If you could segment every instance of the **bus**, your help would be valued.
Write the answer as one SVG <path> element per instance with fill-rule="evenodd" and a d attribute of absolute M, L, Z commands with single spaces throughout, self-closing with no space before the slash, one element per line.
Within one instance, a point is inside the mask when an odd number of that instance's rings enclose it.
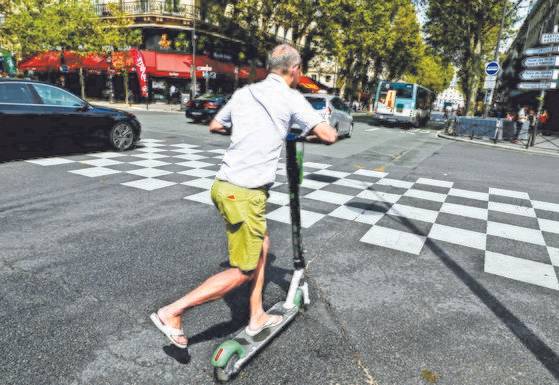
<path fill-rule="evenodd" d="M 410 124 L 416 127 L 424 126 L 430 119 L 431 108 L 435 95 L 432 91 L 420 85 L 410 83 L 382 81 L 378 85 L 374 107 L 375 119 L 385 122 Z"/>

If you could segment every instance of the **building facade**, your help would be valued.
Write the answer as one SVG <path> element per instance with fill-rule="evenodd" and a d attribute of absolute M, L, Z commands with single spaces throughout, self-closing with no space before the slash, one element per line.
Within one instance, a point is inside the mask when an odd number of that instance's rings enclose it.
<path fill-rule="evenodd" d="M 434 104 L 434 108 L 441 111 L 448 107 L 456 111 L 460 108 L 464 107 L 465 103 L 463 93 L 459 90 L 458 85 L 458 80 L 456 74 L 448 88 L 439 94 L 438 94 Z"/>
<path fill-rule="evenodd" d="M 522 105 L 537 109 L 540 102 L 540 90 L 525 90 L 519 89 L 519 85 L 522 81 L 521 74 L 524 70 L 523 61 L 527 58 L 525 51 L 532 48 L 544 47 L 540 42 L 541 35 L 545 33 L 554 33 L 559 32 L 559 0 L 537 0 L 532 3 L 529 13 L 506 54 L 499 77 L 494 102 L 503 110 L 516 112 Z M 559 89 L 546 90 L 543 107 L 549 112 L 551 119 L 545 130 L 559 131 Z M 551 52 L 539 56 L 559 55 L 559 47 L 555 53 Z M 559 46 L 559 44 L 544 46 L 548 47 Z"/>

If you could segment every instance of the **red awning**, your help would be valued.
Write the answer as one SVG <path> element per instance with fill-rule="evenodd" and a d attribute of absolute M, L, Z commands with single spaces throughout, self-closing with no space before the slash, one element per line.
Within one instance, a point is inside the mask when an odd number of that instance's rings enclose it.
<path fill-rule="evenodd" d="M 69 70 L 72 71 L 78 70 L 80 67 L 85 69 L 101 71 L 106 71 L 109 67 L 105 57 L 99 54 L 94 53 L 80 54 L 70 51 L 64 51 L 64 64 L 67 65 Z M 58 71 L 63 63 L 62 60 L 62 53 L 58 51 L 48 51 L 36 55 L 18 64 L 19 70 L 31 70 L 39 72 L 46 72 L 50 70 L 54 71 Z"/>
<path fill-rule="evenodd" d="M 257 67 L 255 70 L 256 80 L 261 80 L 267 77 L 268 72 L 265 68 Z M 249 66 L 244 66 L 240 68 L 239 73 L 239 78 L 242 79 L 247 79 L 250 77 L 250 73 L 251 69 Z"/>
<path fill-rule="evenodd" d="M 307 91 L 309 91 L 313 93 L 317 93 L 321 89 L 312 79 L 304 75 L 300 77 L 299 86 L 306 90 Z"/>
<path fill-rule="evenodd" d="M 53 51 L 49 51 L 47 52 L 41 53 L 33 56 L 19 63 L 18 68 L 21 70 L 31 70 L 41 72 L 46 72 L 50 70 L 58 70 L 60 66 L 61 62 L 61 57 L 60 59 L 61 52 Z"/>
<path fill-rule="evenodd" d="M 77 71 L 80 67 L 88 70 L 101 71 L 115 70 L 119 71 L 126 69 L 132 73 L 135 69 L 133 58 L 127 51 L 118 51 L 111 54 L 111 64 L 107 63 L 107 59 L 104 55 L 92 53 L 83 55 L 70 51 L 64 51 L 64 63 L 70 71 Z M 142 50 L 141 52 L 144 58 L 148 74 L 157 77 L 175 77 L 189 79 L 193 55 Z M 62 63 L 60 51 L 48 51 L 36 55 L 20 63 L 18 67 L 22 70 L 31 70 L 39 72 L 58 71 Z M 196 55 L 196 67 L 205 66 L 211 67 L 213 72 L 235 78 L 235 64 L 213 59 L 205 55 Z M 242 65 L 239 69 L 239 79 L 248 79 L 250 74 L 250 67 Z M 267 75 L 266 68 L 256 67 L 256 80 L 263 80 Z M 196 71 L 197 78 L 203 77 L 203 71 Z"/>
<path fill-rule="evenodd" d="M 192 64 L 192 55 L 188 54 L 165 53 L 150 51 L 142 51 L 146 64 L 148 72 L 152 76 L 190 78 L 190 68 Z M 220 75 L 225 75 L 233 78 L 235 75 L 235 65 L 232 63 L 219 61 L 211 58 L 205 55 L 196 55 L 196 67 L 211 67 L 212 71 Z M 241 67 L 239 70 L 239 79 L 246 79 L 249 77 L 250 67 Z M 256 80 L 260 80 L 266 78 L 267 72 L 264 68 L 256 68 Z M 203 75 L 203 71 L 197 71 L 196 76 L 200 79 Z"/>

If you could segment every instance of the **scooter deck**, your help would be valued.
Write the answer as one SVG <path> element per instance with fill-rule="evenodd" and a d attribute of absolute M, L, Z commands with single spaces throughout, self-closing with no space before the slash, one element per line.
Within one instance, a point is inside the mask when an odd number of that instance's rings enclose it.
<path fill-rule="evenodd" d="M 244 328 L 232 339 L 236 341 L 245 349 L 246 355 L 238 360 L 235 364 L 235 370 L 238 371 L 246 361 L 250 360 L 259 350 L 276 336 L 287 324 L 293 320 L 299 311 L 299 307 L 295 306 L 291 309 L 285 309 L 283 306 L 284 302 L 279 302 L 267 311 L 267 314 L 272 315 L 282 315 L 283 319 L 281 323 L 273 327 L 264 329 L 264 330 L 255 336 L 251 337 L 246 333 Z"/>

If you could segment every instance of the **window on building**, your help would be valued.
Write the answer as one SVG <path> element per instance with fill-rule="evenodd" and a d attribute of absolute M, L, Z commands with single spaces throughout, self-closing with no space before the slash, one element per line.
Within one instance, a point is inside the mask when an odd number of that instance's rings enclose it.
<path fill-rule="evenodd" d="M 317 79 L 317 75 L 315 74 L 311 74 L 311 77 L 313 81 L 316 81 Z"/>
<path fill-rule="evenodd" d="M 328 84 L 331 80 L 331 76 L 330 75 L 326 75 L 325 78 L 325 80 Z"/>

